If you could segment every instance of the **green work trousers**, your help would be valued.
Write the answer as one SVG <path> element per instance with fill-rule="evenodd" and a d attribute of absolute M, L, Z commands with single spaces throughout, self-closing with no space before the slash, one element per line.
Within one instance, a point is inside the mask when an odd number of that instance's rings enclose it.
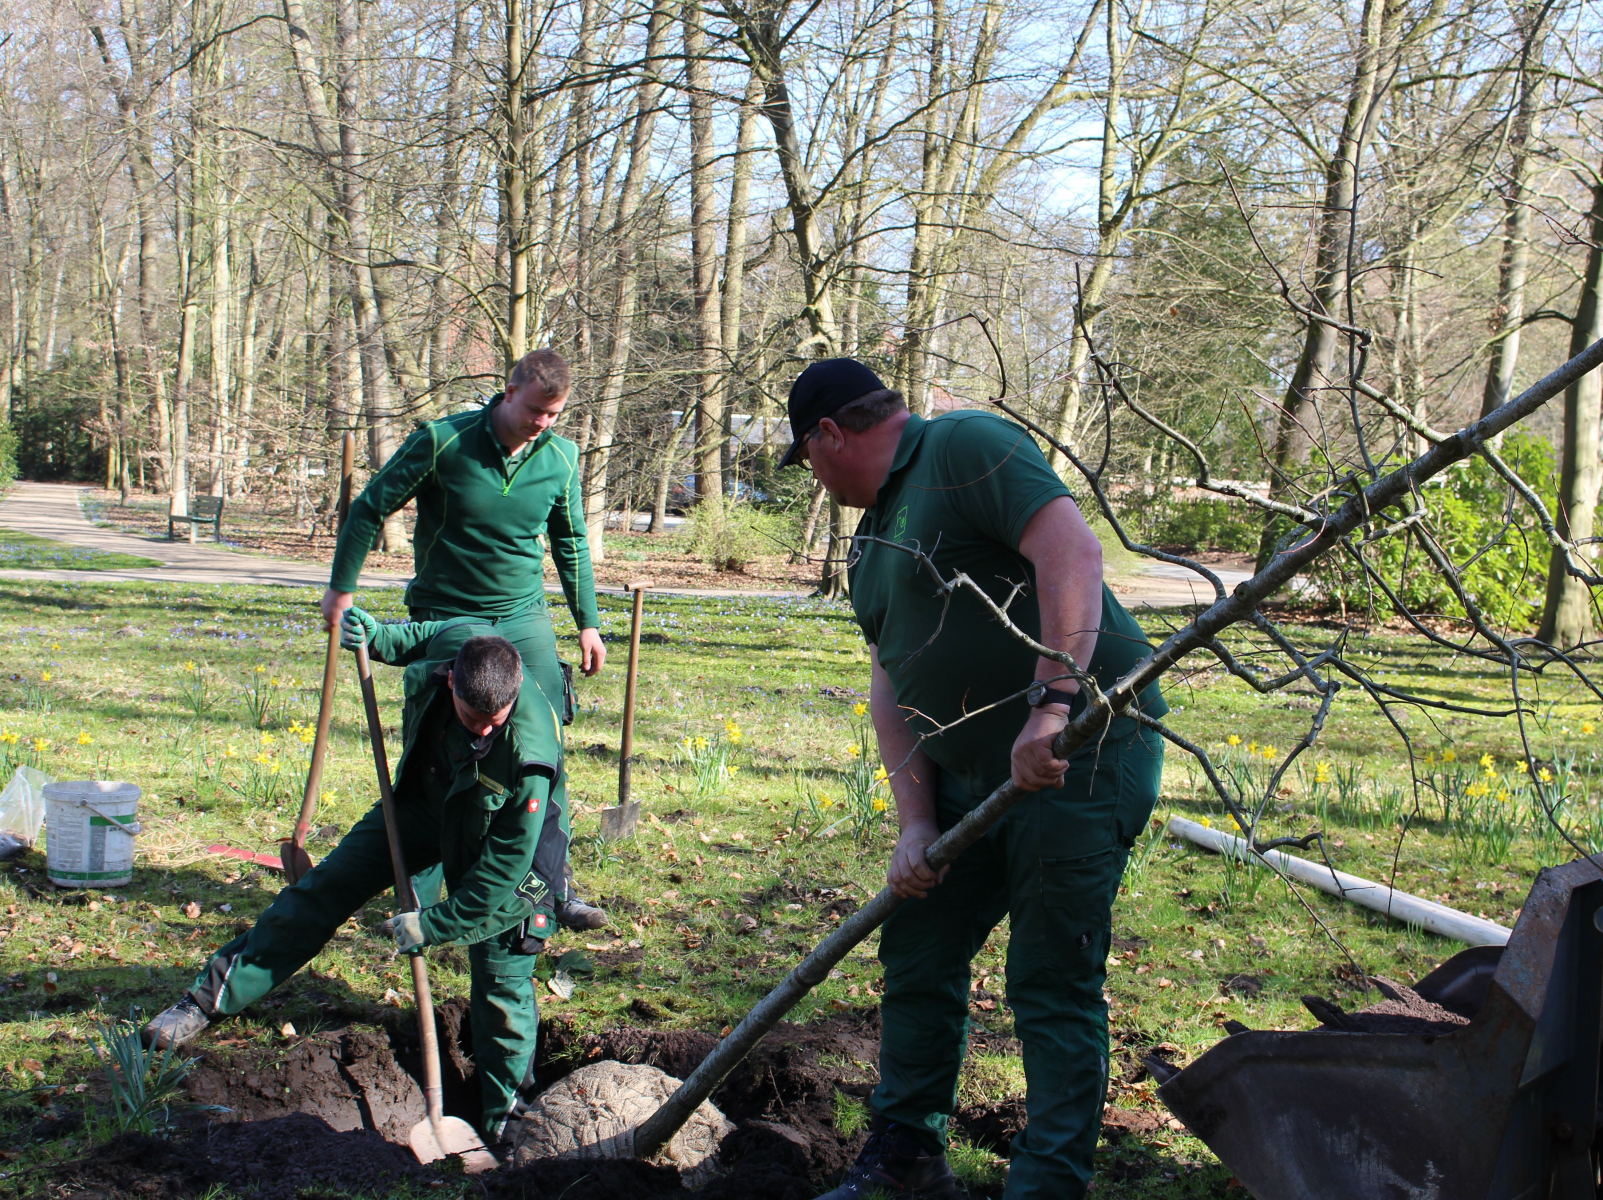
<path fill-rule="evenodd" d="M 1163 744 L 1157 733 L 1139 730 L 1086 747 L 1072 757 L 1063 788 L 1030 796 L 952 865 L 946 878 L 923 899 L 904 902 L 883 926 L 879 953 L 885 985 L 879 1083 L 870 1101 L 875 1113 L 916 1130 L 932 1153 L 942 1149 L 966 1046 L 971 960 L 1004 916 L 1011 918 L 1005 992 L 1023 1048 L 1028 1126 L 1013 1142 L 1006 1200 L 1079 1200 L 1090 1182 L 1107 1084 L 1108 1028 L 1103 988 L 1111 936 L 1111 909 L 1129 849 L 1150 818 L 1161 780 Z M 937 786 L 937 817 L 945 831 L 984 797 L 948 796 Z"/>
<path fill-rule="evenodd" d="M 498 634 L 510 641 L 517 650 L 526 668 L 540 686 L 542 693 L 560 718 L 565 711 L 564 682 L 549 610 L 543 607 L 512 616 L 497 619 L 474 614 L 435 609 L 412 609 L 409 614 L 413 621 L 445 620 L 468 615 L 493 626 Z M 443 876 L 437 868 L 414 874 L 413 883 L 421 904 L 425 905 L 442 894 Z M 567 806 L 565 771 L 553 782 L 552 801 L 560 805 Z M 558 901 L 568 898 L 566 871 Z"/>
<path fill-rule="evenodd" d="M 215 1018 L 236 1014 L 291 976 L 318 954 L 343 923 L 369 901 L 393 886 L 394 878 L 381 808 L 374 807 L 353 827 L 331 854 L 295 885 L 283 889 L 251 929 L 218 950 L 190 990 L 203 1010 Z M 522 925 L 468 946 L 471 975 L 470 1018 L 475 1066 L 481 1081 L 484 1132 L 497 1138 L 524 1090 L 531 1086 L 538 1017 L 533 972 L 536 956 L 520 952 Z M 433 866 L 439 861 L 439 817 L 404 805 L 397 811 L 403 850 L 408 865 Z"/>

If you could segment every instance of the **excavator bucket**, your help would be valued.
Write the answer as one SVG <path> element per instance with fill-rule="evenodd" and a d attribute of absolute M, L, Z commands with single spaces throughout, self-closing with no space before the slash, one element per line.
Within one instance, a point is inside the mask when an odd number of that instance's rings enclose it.
<path fill-rule="evenodd" d="M 1462 1024 L 1394 1016 L 1381 1023 L 1389 1030 L 1240 1031 L 1224 1039 L 1190 1065 L 1162 1080 L 1157 1096 L 1261 1200 L 1600 1200 L 1598 1117 L 1600 1045 L 1603 1030 L 1603 872 L 1589 860 L 1540 871 L 1506 947 L 1474 947 L 1450 959 L 1413 986 L 1419 997 L 1469 1022 Z"/>

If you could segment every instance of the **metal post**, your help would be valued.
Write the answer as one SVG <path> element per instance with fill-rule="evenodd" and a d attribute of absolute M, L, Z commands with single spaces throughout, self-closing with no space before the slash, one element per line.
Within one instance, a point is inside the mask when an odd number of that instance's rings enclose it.
<path fill-rule="evenodd" d="M 633 596 L 632 618 L 620 754 L 618 797 L 618 806 L 629 803 L 633 747 L 633 735 L 640 637 L 644 591 L 652 585 L 646 581 L 635 581 L 626 585 Z"/>

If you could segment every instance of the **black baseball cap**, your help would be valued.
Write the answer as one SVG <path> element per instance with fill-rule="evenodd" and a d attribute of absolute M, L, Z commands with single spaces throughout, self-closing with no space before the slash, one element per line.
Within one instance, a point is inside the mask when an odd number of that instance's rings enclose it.
<path fill-rule="evenodd" d="M 856 360 L 844 357 L 817 361 L 808 366 L 794 381 L 789 393 L 787 412 L 794 441 L 779 465 L 783 467 L 793 465 L 804 442 L 821 420 L 853 401 L 876 391 L 884 390 L 885 385 L 871 369 Z"/>

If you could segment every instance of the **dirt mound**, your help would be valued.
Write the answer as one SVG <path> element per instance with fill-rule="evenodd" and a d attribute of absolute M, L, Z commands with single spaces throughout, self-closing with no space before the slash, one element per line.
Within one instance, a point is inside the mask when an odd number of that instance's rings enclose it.
<path fill-rule="evenodd" d="M 412 1126 L 427 1115 L 420 1088 L 396 1056 L 390 1040 L 382 1031 L 356 1030 L 304 1039 L 288 1048 L 262 1048 L 240 1051 L 209 1050 L 185 1084 L 189 1095 L 197 1103 L 227 1107 L 226 1121 L 257 1123 L 295 1113 L 312 1114 L 337 1131 L 366 1130 L 403 1145 Z"/>
<path fill-rule="evenodd" d="M 1380 1002 L 1354 1012 L 1346 1012 L 1333 1002 L 1317 996 L 1303 996 L 1304 1005 L 1321 1023 L 1321 1028 L 1328 1031 L 1409 1034 L 1427 1036 L 1443 1036 L 1457 1032 L 1469 1023 L 1468 1018 L 1430 1001 L 1404 985 L 1372 976 L 1371 981 L 1385 998 Z"/>
<path fill-rule="evenodd" d="M 427 1174 L 407 1150 L 388 1142 L 372 1130 L 336 1130 L 325 1121 L 303 1112 L 270 1119 L 217 1125 L 172 1142 L 133 1134 L 120 1136 L 96 1151 L 94 1157 L 61 1169 L 64 1194 L 85 1197 L 95 1193 L 108 1200 L 195 1195 L 219 1186 L 249 1190 L 257 1200 L 293 1200 L 302 1190 L 368 1192 Z"/>

